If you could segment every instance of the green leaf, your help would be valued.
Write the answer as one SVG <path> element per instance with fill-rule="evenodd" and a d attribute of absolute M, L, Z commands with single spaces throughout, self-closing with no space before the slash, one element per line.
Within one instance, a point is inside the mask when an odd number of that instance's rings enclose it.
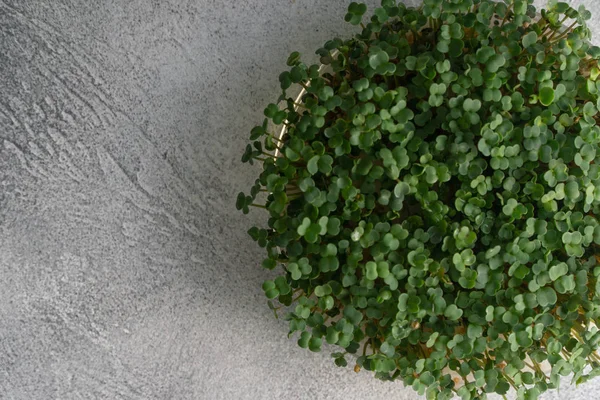
<path fill-rule="evenodd" d="M 388 62 L 389 60 L 389 56 L 385 51 L 381 50 L 374 53 L 372 53 L 369 57 L 369 64 L 373 69 L 377 69 L 382 65 Z"/>
<path fill-rule="evenodd" d="M 399 182 L 395 187 L 394 192 L 395 196 L 399 198 L 403 198 L 404 196 L 410 192 L 410 187 L 407 183 L 403 182 Z"/>
<path fill-rule="evenodd" d="M 292 84 L 292 82 L 291 77 L 289 72 L 285 71 L 286 72 L 281 73 L 279 77 L 279 79 L 282 90 L 285 90 L 289 88 Z"/>
<path fill-rule="evenodd" d="M 335 344 L 339 341 L 340 333 L 340 332 L 336 330 L 333 326 L 329 326 L 327 329 L 326 339 L 327 343 L 331 344 Z M 343 357 L 343 354 L 339 356 Z"/>
<path fill-rule="evenodd" d="M 279 296 L 279 291 L 277 288 L 276 284 L 272 281 L 265 281 L 262 286 L 263 290 L 264 291 L 267 298 L 272 299 L 273 299 Z"/>
<path fill-rule="evenodd" d="M 310 175 L 315 175 L 319 170 L 319 163 L 320 157 L 319 155 L 315 155 L 308 161 L 307 166 L 307 170 L 312 174 Z"/>
<path fill-rule="evenodd" d="M 594 117 L 598 112 L 598 110 L 594 104 L 590 102 L 587 102 L 584 106 L 583 111 L 584 115 L 591 117 Z"/>
<path fill-rule="evenodd" d="M 540 101 L 542 105 L 547 106 L 551 105 L 554 101 L 555 97 L 555 92 L 553 88 L 549 87 L 544 87 L 540 89 L 539 96 Z"/>
<path fill-rule="evenodd" d="M 303 331 L 305 332 L 302 332 L 300 337 L 298 341 L 298 345 L 302 348 L 308 348 L 310 339 L 312 338 L 312 336 L 309 332 Z"/>
<path fill-rule="evenodd" d="M 345 17 L 346 21 L 354 25 L 360 24 L 363 15 L 367 9 L 366 5 L 362 3 L 352 2 L 348 8 L 348 12 Z"/>
<path fill-rule="evenodd" d="M 522 40 L 523 46 L 524 48 L 528 48 L 535 44 L 536 43 L 538 39 L 538 34 L 534 31 L 532 31 L 524 35 Z"/>
<path fill-rule="evenodd" d="M 329 155 L 325 154 L 325 155 L 320 156 L 317 163 L 318 165 L 318 169 L 321 173 L 326 174 L 328 174 L 332 172 L 333 158 Z"/>
<path fill-rule="evenodd" d="M 377 265 L 375 262 L 371 261 L 366 264 L 365 269 L 366 267 L 366 275 L 367 279 L 372 280 L 374 280 L 378 278 Z"/>
<path fill-rule="evenodd" d="M 450 320 L 457 320 L 461 318 L 464 312 L 460 309 L 454 304 L 449 304 L 451 305 L 448 305 L 444 312 L 444 316 Z"/>
<path fill-rule="evenodd" d="M 328 295 L 332 293 L 332 290 L 330 286 L 326 284 L 327 285 L 320 285 L 316 287 L 315 286 L 314 292 L 316 296 L 321 297 Z"/>
<path fill-rule="evenodd" d="M 481 106 L 481 101 L 476 99 L 475 100 L 468 98 L 464 100 L 463 106 L 464 110 L 470 112 L 477 112 L 480 110 Z"/>
<path fill-rule="evenodd" d="M 494 73 L 498 72 L 498 70 L 506 64 L 506 59 L 500 54 L 496 54 L 491 57 L 488 60 L 486 64 L 486 68 L 489 72 Z"/>
<path fill-rule="evenodd" d="M 299 52 L 295 51 L 291 53 L 286 62 L 287 65 L 291 67 L 297 65 L 300 61 L 301 54 Z"/>
<path fill-rule="evenodd" d="M 541 307 L 546 307 L 553 306 L 557 301 L 557 297 L 556 293 L 551 287 L 545 287 L 540 289 L 536 292 L 537 300 Z"/>
<path fill-rule="evenodd" d="M 291 292 L 291 288 L 286 279 L 284 276 L 278 276 L 274 281 L 275 285 L 277 289 L 281 295 L 286 295 L 290 293 Z"/>
<path fill-rule="evenodd" d="M 346 306 L 343 313 L 345 318 L 349 321 L 355 326 L 359 325 L 363 318 L 363 314 L 355 309 L 353 306 Z"/>
<path fill-rule="evenodd" d="M 476 339 L 482 336 L 483 332 L 483 328 L 481 326 L 472 324 L 468 326 L 467 332 L 467 336 L 472 339 Z"/>
<path fill-rule="evenodd" d="M 476 54 L 476 58 L 478 62 L 482 64 L 486 64 L 490 58 L 496 54 L 496 52 L 493 47 L 484 46 L 477 50 Z"/>
<path fill-rule="evenodd" d="M 465 48 L 465 44 L 464 43 L 461 39 L 451 39 L 451 40 L 448 47 L 448 54 L 452 57 L 456 58 L 462 55 Z"/>
<path fill-rule="evenodd" d="M 321 272 L 330 272 L 335 271 L 338 269 L 339 265 L 339 261 L 337 257 L 335 256 L 330 256 L 326 257 L 323 257 L 319 262 L 319 267 Z"/>
<path fill-rule="evenodd" d="M 514 0 L 514 7 L 513 9 L 516 15 L 525 15 L 527 11 L 527 7 L 528 3 L 527 0 Z"/>
<path fill-rule="evenodd" d="M 274 269 L 277 265 L 277 261 L 270 258 L 268 258 L 264 260 L 262 264 L 263 268 L 271 270 Z"/>
<path fill-rule="evenodd" d="M 336 366 L 341 367 L 346 367 L 348 364 L 344 357 L 339 357 L 337 358 L 336 358 L 334 362 L 335 362 Z"/>
<path fill-rule="evenodd" d="M 321 338 L 313 337 L 311 337 L 308 342 L 308 347 L 310 351 L 314 352 L 318 352 L 321 350 L 322 340 Z"/>
<path fill-rule="evenodd" d="M 383 342 L 380 348 L 380 351 L 384 354 L 389 357 L 393 357 L 395 353 L 395 348 L 387 342 Z"/>

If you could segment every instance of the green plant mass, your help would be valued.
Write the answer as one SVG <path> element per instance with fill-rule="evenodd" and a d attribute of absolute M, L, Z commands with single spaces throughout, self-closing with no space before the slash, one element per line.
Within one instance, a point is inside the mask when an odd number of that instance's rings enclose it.
<path fill-rule="evenodd" d="M 546 390 L 558 388 L 560 376 L 570 376 L 578 384 L 600 374 L 600 358 L 597 353 L 600 339 L 600 266 L 596 257 L 600 243 L 600 130 L 598 123 L 600 83 L 600 48 L 590 45 L 589 12 L 552 0 L 545 10 L 535 10 L 531 0 L 425 0 L 421 8 L 410 8 L 393 0 L 384 0 L 368 20 L 366 6 L 352 2 L 344 19 L 362 30 L 349 40 L 333 39 L 316 51 L 324 68 L 303 63 L 301 55 L 294 52 L 288 59 L 289 69 L 278 76 L 283 95 L 265 108 L 265 121 L 254 129 L 242 161 L 259 163 L 263 168 L 249 194 L 239 194 L 236 206 L 246 214 L 252 205 L 265 208 L 270 217 L 264 227 L 253 227 L 248 233 L 268 252 L 262 266 L 282 273 L 262 286 L 271 308 L 285 317 L 300 346 L 315 352 L 327 347 L 338 366 L 355 365 L 383 380 L 400 380 L 428 399 L 485 399 L 490 392 L 505 395 L 513 388 L 518 399 L 535 399 Z"/>

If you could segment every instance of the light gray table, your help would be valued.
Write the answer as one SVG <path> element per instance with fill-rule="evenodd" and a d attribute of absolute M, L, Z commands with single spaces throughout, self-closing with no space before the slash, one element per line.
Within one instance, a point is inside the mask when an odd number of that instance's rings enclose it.
<path fill-rule="evenodd" d="M 327 352 L 314 354 L 296 347 L 295 341 L 286 339 L 287 323 L 273 318 L 260 287 L 269 274 L 258 266 L 263 253 L 245 233 L 248 227 L 265 220 L 259 212 L 245 218 L 232 206 L 237 192 L 248 187 L 258 171 L 238 162 L 250 128 L 261 121 L 262 108 L 279 94 L 277 77 L 290 51 L 299 50 L 315 61 L 314 50 L 334 35 L 350 35 L 353 30 L 343 22 L 347 0 L 241 0 L 235 1 L 181 0 L 0 0 L 0 399 L 317 399 L 417 399 L 417 395 L 398 384 L 376 382 L 369 374 L 335 367 Z M 576 389 L 566 388 L 559 394 L 546 395 L 544 399 L 596 399 L 600 380 Z M 599 33 L 598 18 L 590 26 Z M 572 2 L 593 5 L 595 0 Z"/>

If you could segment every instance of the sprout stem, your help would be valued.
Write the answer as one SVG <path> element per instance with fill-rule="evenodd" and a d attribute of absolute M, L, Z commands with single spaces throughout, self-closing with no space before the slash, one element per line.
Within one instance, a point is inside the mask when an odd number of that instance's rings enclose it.
<path fill-rule="evenodd" d="M 269 133 L 268 136 L 269 136 L 274 140 L 280 143 L 284 143 L 283 141 L 276 137 L 272 134 Z"/>
<path fill-rule="evenodd" d="M 503 370 L 502 375 L 512 387 L 516 390 L 518 390 L 517 389 L 513 380 L 512 380 Z"/>
<path fill-rule="evenodd" d="M 576 21 L 566 29 L 562 34 L 552 41 L 552 43 L 555 43 L 567 37 L 572 30 L 577 24 L 578 22 Z"/>
<path fill-rule="evenodd" d="M 536 370 L 535 366 L 530 364 L 531 363 L 524 362 L 524 364 L 530 368 L 530 369 L 535 370 Z"/>
<path fill-rule="evenodd" d="M 548 30 L 552 28 L 550 24 L 547 24 L 543 31 L 541 32 L 540 36 L 544 36 L 547 32 Z"/>
<path fill-rule="evenodd" d="M 296 301 L 304 295 L 303 293 L 299 295 L 295 298 L 291 300 L 293 301 L 291 302 L 295 302 Z"/>
<path fill-rule="evenodd" d="M 506 13 L 501 23 L 500 27 L 503 27 L 507 20 L 511 12 L 514 5 L 514 2 L 512 2 L 508 7 L 506 11 Z"/>
<path fill-rule="evenodd" d="M 369 341 L 366 341 L 363 347 L 362 356 L 365 356 L 366 354 L 367 347 L 369 343 Z"/>
<path fill-rule="evenodd" d="M 547 380 L 548 378 L 548 377 L 543 371 L 541 368 L 540 364 L 536 361 L 532 359 L 532 361 L 536 367 L 538 372 L 543 375 Z"/>
<path fill-rule="evenodd" d="M 553 32 L 548 38 L 548 40 L 550 40 L 558 33 L 560 28 L 558 28 L 553 31 Z M 563 24 L 569 17 L 565 15 L 565 16 L 559 23 L 560 26 L 564 25 Z"/>

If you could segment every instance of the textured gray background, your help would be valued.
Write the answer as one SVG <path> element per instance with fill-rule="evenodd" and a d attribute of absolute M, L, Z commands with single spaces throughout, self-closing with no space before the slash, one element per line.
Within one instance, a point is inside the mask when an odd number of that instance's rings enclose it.
<path fill-rule="evenodd" d="M 257 265 L 263 254 L 245 233 L 248 227 L 265 221 L 260 212 L 244 217 L 233 208 L 234 196 L 254 179 L 257 171 L 238 162 L 250 128 L 261 120 L 262 108 L 279 94 L 277 77 L 289 52 L 298 49 L 314 61 L 313 50 L 334 35 L 347 35 L 354 31 L 343 23 L 346 0 L 189 0 L 97 0 L 0 0 L 0 399 L 414 399 L 418 397 L 400 385 L 375 381 L 367 374 L 334 367 L 327 352 L 315 354 L 298 348 L 287 336 L 286 322 L 273 319 L 259 286 L 269 275 Z M 544 399 L 599 398 L 600 380 L 576 389 L 565 389 Z M 573 1 L 593 5 L 595 0 Z"/>

